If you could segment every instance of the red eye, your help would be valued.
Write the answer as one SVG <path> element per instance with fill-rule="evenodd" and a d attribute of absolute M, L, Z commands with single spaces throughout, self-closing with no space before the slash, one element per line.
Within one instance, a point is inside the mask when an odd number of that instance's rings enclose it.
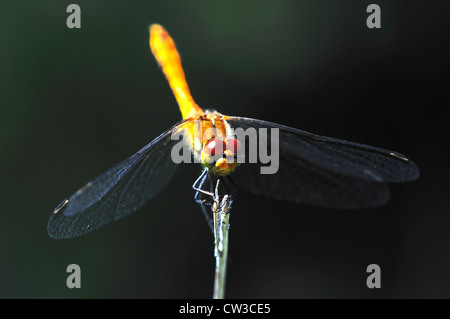
<path fill-rule="evenodd" d="M 239 151 L 241 147 L 241 142 L 240 144 L 239 140 L 233 138 L 229 138 L 226 144 L 226 149 L 232 151 L 234 155 L 235 154 Z"/>
<path fill-rule="evenodd" d="M 223 154 L 224 150 L 225 150 L 226 144 L 223 140 L 219 139 L 212 139 L 205 145 L 204 152 L 209 155 L 215 156 L 217 154 Z"/>

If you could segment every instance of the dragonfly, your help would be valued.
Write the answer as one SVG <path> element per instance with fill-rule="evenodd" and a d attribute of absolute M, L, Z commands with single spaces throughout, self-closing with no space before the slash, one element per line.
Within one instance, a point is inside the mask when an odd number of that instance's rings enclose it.
<path fill-rule="evenodd" d="M 197 105 L 191 95 L 174 41 L 162 25 L 154 24 L 149 27 L 150 35 L 149 43 L 151 50 L 168 81 L 181 111 L 182 120 L 170 128 L 134 154 L 91 181 L 59 204 L 50 215 L 47 229 L 50 237 L 60 239 L 79 237 L 130 214 L 140 208 L 159 192 L 173 176 L 178 164 L 173 161 L 171 151 L 180 141 L 172 137 L 177 134 L 184 134 L 189 150 L 203 168 L 202 175 L 194 182 L 195 199 L 203 207 L 210 205 L 217 210 L 217 203 L 221 203 L 223 212 L 227 212 L 238 191 L 236 185 L 257 194 L 271 198 L 326 207 L 348 209 L 377 207 L 386 204 L 390 198 L 388 183 L 397 183 L 413 181 L 419 177 L 419 169 L 410 159 L 401 153 L 381 148 L 314 134 L 290 127 L 266 121 L 244 117 L 224 115 L 214 110 L 204 110 Z M 251 163 L 239 161 L 239 151 L 243 143 L 233 135 L 236 128 L 256 129 L 259 138 L 269 130 L 277 129 L 279 133 L 277 140 L 279 167 L 275 174 L 260 174 L 261 162 Z M 267 138 L 268 147 L 274 142 Z"/>

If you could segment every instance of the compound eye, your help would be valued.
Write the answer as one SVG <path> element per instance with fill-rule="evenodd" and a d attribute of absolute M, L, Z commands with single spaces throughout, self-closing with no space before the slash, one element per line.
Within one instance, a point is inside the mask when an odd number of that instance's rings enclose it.
<path fill-rule="evenodd" d="M 214 156 L 218 154 L 220 155 L 223 154 L 223 153 L 226 148 L 226 143 L 221 139 L 213 139 L 209 141 L 208 141 L 206 145 L 205 146 L 204 151 L 207 155 Z"/>
<path fill-rule="evenodd" d="M 226 144 L 226 150 L 229 150 L 233 152 L 233 154 L 237 154 L 237 153 L 240 149 L 241 148 L 241 144 L 238 139 L 233 138 L 229 138 Z"/>

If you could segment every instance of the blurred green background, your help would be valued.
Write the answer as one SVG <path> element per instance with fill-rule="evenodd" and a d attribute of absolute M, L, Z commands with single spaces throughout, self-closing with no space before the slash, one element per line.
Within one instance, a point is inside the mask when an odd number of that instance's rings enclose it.
<path fill-rule="evenodd" d="M 374 31 L 366 27 L 368 1 L 24 1 L 1 1 L 0 7 L 0 298 L 211 298 L 214 267 L 212 235 L 193 197 L 191 186 L 201 168 L 185 164 L 157 197 L 131 216 L 78 239 L 59 241 L 49 239 L 46 228 L 49 215 L 58 203 L 93 178 L 129 156 L 181 119 L 176 102 L 148 47 L 148 25 L 160 22 L 175 39 L 194 99 L 203 108 L 215 108 L 224 114 L 248 116 L 272 121 L 320 134 L 392 149 L 411 156 L 423 173 L 417 182 L 392 186 L 392 200 L 387 206 L 371 210 L 343 211 L 279 202 L 240 192 L 232 212 L 227 296 L 231 298 L 410 298 L 450 297 L 449 223 L 450 219 L 447 118 L 438 106 L 448 104 L 448 4 L 443 1 L 376 1 L 382 9 L 382 28 Z M 366 288 L 366 265 L 378 263 L 382 270 L 382 289 L 372 290 Z M 81 266 L 81 289 L 66 288 L 66 267 L 73 262 Z M 73 2 L 81 7 L 81 29 L 66 28 L 66 7 Z"/>

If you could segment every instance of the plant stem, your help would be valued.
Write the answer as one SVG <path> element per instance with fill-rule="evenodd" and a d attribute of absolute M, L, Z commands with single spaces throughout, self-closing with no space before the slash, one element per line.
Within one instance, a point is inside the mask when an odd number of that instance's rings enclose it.
<path fill-rule="evenodd" d="M 223 299 L 225 292 L 225 283 L 227 262 L 228 250 L 228 239 L 229 217 L 230 216 L 228 212 L 218 211 L 220 212 L 214 213 L 214 225 L 215 247 L 215 252 L 216 264 L 214 286 L 213 299 Z"/>
<path fill-rule="evenodd" d="M 216 264 L 214 285 L 213 298 L 216 299 L 223 299 L 225 292 L 225 283 L 227 262 L 228 250 L 228 241 L 229 217 L 229 211 L 231 207 L 232 200 L 228 197 L 230 196 L 225 194 L 220 202 L 219 187 L 220 180 L 217 180 L 217 182 L 214 194 L 214 203 L 212 208 L 214 221 L 215 254 Z"/>

